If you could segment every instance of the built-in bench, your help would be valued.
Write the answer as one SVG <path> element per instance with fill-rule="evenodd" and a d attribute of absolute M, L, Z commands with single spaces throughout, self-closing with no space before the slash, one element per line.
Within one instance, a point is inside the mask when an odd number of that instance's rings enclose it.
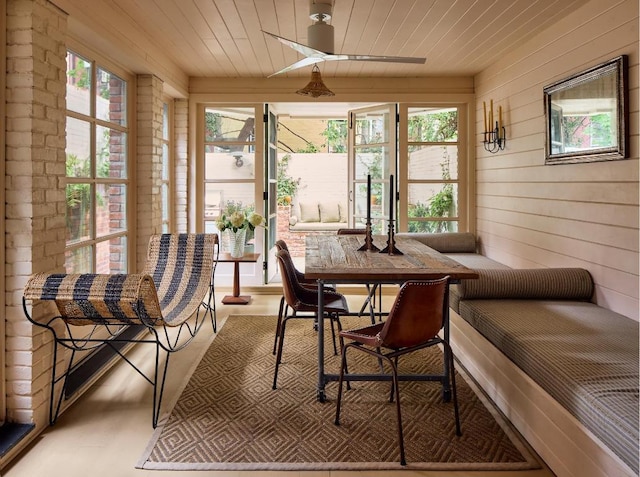
<path fill-rule="evenodd" d="M 452 344 L 459 359 L 558 476 L 611 476 L 638 475 L 638 366 L 638 322 L 592 303 L 593 281 L 588 271 L 581 269 L 513 269 L 476 253 L 475 239 L 472 234 L 412 234 L 415 238 L 478 271 L 480 277 L 451 287 L 450 300 L 451 308 Z"/>

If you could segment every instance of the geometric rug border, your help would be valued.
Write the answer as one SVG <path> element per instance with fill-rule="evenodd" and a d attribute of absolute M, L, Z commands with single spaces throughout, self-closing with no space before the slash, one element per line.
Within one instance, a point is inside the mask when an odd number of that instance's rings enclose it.
<path fill-rule="evenodd" d="M 148 459 L 161 435 L 164 427 L 197 367 L 229 318 L 236 316 L 267 316 L 252 314 L 233 314 L 221 320 L 217 331 L 191 366 L 170 404 L 159 420 L 156 428 L 135 467 L 143 470 L 207 471 L 314 471 L 333 470 L 337 471 L 390 470 L 469 471 L 509 471 L 532 470 L 543 468 L 533 450 L 512 426 L 504 415 L 490 399 L 486 393 L 468 373 L 466 369 L 456 359 L 456 370 L 463 378 L 527 462 L 483 463 L 408 462 L 404 467 L 398 462 L 258 462 L 245 463 L 235 462 L 215 463 L 148 462 Z"/>

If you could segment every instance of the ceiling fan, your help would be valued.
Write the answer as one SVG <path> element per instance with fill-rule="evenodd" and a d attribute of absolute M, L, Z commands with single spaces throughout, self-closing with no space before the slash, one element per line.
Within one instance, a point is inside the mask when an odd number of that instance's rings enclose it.
<path fill-rule="evenodd" d="M 334 54 L 334 31 L 333 26 L 325 23 L 331 19 L 331 4 L 311 2 L 310 9 L 310 17 L 314 22 L 308 28 L 308 39 L 309 45 L 302 44 L 263 30 L 264 33 L 278 40 L 285 45 L 295 50 L 306 57 L 270 75 L 270 77 L 307 66 L 325 61 L 370 61 L 404 63 L 424 64 L 427 58 L 411 57 L 386 56 L 348 54 Z"/>

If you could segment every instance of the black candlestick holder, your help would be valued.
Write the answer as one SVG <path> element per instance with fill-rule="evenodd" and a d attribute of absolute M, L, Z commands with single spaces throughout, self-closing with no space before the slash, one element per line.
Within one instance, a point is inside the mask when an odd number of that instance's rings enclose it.
<path fill-rule="evenodd" d="M 365 231 L 365 241 L 363 245 L 357 251 L 379 251 L 379 248 L 373 243 L 371 223 L 370 220 L 367 220 Z"/>
<path fill-rule="evenodd" d="M 387 246 L 380 251 L 380 253 L 386 253 L 390 255 L 403 255 L 403 253 L 395 247 L 395 240 L 394 225 L 391 219 L 388 226 L 388 235 Z"/>

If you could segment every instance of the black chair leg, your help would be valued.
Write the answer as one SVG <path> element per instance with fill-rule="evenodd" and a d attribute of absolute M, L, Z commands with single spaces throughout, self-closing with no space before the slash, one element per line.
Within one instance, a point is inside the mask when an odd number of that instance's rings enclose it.
<path fill-rule="evenodd" d="M 340 371 L 338 383 L 338 391 L 336 408 L 335 425 L 340 425 L 340 416 L 341 404 L 343 388 L 343 383 L 346 365 L 346 354 L 347 348 L 351 345 L 347 345 L 342 348 L 341 359 Z"/>
<path fill-rule="evenodd" d="M 282 321 L 280 328 L 280 333 L 277 354 L 274 373 L 274 377 L 273 382 L 272 389 L 277 389 L 277 379 L 279 367 L 281 360 L 282 355 L 284 338 L 285 334 L 286 323 L 289 317 L 285 317 Z"/>
<path fill-rule="evenodd" d="M 395 394 L 397 417 L 398 433 L 398 437 L 400 452 L 400 461 L 401 465 L 406 466 L 406 462 L 404 446 L 401 411 L 399 389 L 398 381 L 397 370 L 396 366 L 390 358 L 389 360 L 392 370 L 392 383 Z"/>
<path fill-rule="evenodd" d="M 338 355 L 337 347 L 336 342 L 336 335 L 335 330 L 334 317 L 333 316 L 329 316 L 328 318 L 330 322 L 334 352 L 334 355 Z"/>
<path fill-rule="evenodd" d="M 285 300 L 284 295 L 280 300 L 278 316 L 276 326 L 275 336 L 274 340 L 274 344 L 272 354 L 275 355 L 279 336 L 282 319 L 285 308 Z"/>
<path fill-rule="evenodd" d="M 450 366 L 452 394 L 454 409 L 455 422 L 456 430 L 456 436 L 462 436 L 460 421 L 459 410 L 457 396 L 457 390 L 456 386 L 455 375 L 454 360 L 453 353 L 449 344 L 448 343 L 444 346 L 448 349 L 448 353 L 450 361 Z"/>

